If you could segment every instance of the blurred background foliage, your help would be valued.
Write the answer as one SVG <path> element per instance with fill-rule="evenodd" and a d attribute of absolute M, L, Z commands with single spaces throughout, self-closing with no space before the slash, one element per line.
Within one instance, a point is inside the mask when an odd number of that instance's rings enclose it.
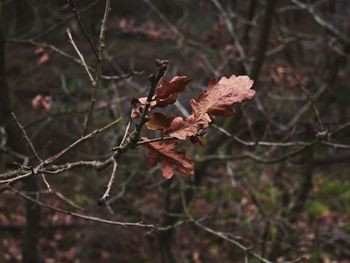
<path fill-rule="evenodd" d="M 108 24 L 103 71 L 103 76 L 123 76 L 119 79 L 103 79 L 99 88 L 93 128 L 100 128 L 122 115 L 122 124 L 68 154 L 60 162 L 104 159 L 121 139 L 130 114 L 129 98 L 146 96 L 148 88 L 147 76 L 155 71 L 154 58 L 170 59 L 170 67 L 165 78 L 170 79 L 176 75 L 186 75 L 192 79 L 189 90 L 180 96 L 179 104 L 165 111 L 170 115 L 178 115 L 189 109 L 189 101 L 205 89 L 209 80 L 230 75 L 249 75 L 255 82 L 254 88 L 257 92 L 255 100 L 236 107 L 236 114 L 228 119 L 218 118 L 215 123 L 231 135 L 214 128 L 209 129 L 203 139 L 204 147 L 184 143 L 179 146 L 196 160 L 196 175 L 192 178 L 184 178 L 186 203 L 191 215 L 203 225 L 222 234 L 233 242 L 225 240 L 190 222 L 181 201 L 182 186 L 178 178 L 166 181 L 161 177 L 161 166 L 151 169 L 147 166 L 146 151 L 139 149 L 129 152 L 119 162 L 117 179 L 107 206 L 101 207 L 96 204 L 109 178 L 110 168 L 99 172 L 86 168 L 73 170 L 47 178 L 55 190 L 71 200 L 73 204 L 46 192 L 42 181 L 34 180 L 18 184 L 18 189 L 29 192 L 37 192 L 40 199 L 51 205 L 117 221 L 144 222 L 164 226 L 181 223 L 168 231 L 150 231 L 146 229 L 116 227 L 80 220 L 39 207 L 3 191 L 0 197 L 0 262 L 261 262 L 248 252 L 253 251 L 272 262 L 350 262 L 350 166 L 349 108 L 350 4 L 347 0 L 296 1 L 292 0 L 211 0 L 131 0 L 112 2 L 111 16 Z M 72 60 L 56 52 L 55 48 L 77 57 L 64 31 L 69 27 L 88 64 L 95 65 L 94 56 L 66 1 L 1 0 L 0 69 L 0 126 L 7 129 L 7 147 L 28 156 L 31 163 L 35 160 L 9 113 L 14 111 L 42 156 L 49 157 L 79 138 L 90 97 L 90 83 L 83 68 Z M 82 0 L 75 2 L 81 19 L 93 42 L 97 43 L 105 1 Z M 0 172 L 17 168 L 18 158 L 9 155 L 1 143 Z M 50 97 L 50 107 L 47 112 L 33 108 L 32 101 L 38 94 Z M 231 243 L 236 241 L 245 245 L 248 250 L 243 250 Z M 292 143 L 287 147 L 277 147 L 276 143 Z M 296 143 L 315 141 L 309 146 Z M 158 137 L 153 133 L 148 133 L 148 137 Z M 37 52 L 44 47 L 44 53 Z"/>

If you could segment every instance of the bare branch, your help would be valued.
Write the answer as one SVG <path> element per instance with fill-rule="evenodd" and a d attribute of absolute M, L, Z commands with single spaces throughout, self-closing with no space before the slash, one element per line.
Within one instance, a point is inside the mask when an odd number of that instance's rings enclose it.
<path fill-rule="evenodd" d="M 23 135 L 23 136 L 29 145 L 34 154 L 39 161 L 42 162 L 42 160 L 38 154 L 34 146 L 28 136 L 24 128 L 18 120 L 15 114 L 12 112 L 13 119 L 14 119 L 21 130 L 21 131 Z"/>
<path fill-rule="evenodd" d="M 118 164 L 114 157 L 113 160 L 113 168 L 108 184 L 106 188 L 106 190 L 103 196 L 98 200 L 98 204 L 100 205 L 104 205 L 108 197 L 109 197 L 112 186 L 115 179 L 117 168 Z"/>
<path fill-rule="evenodd" d="M 88 66 L 86 62 L 85 61 L 84 57 L 80 51 L 79 50 L 72 37 L 71 32 L 68 28 L 66 31 L 69 38 L 69 41 L 72 45 L 79 57 L 82 65 L 86 72 L 87 72 L 89 79 L 91 83 L 94 83 L 94 78 L 93 78 Z"/>

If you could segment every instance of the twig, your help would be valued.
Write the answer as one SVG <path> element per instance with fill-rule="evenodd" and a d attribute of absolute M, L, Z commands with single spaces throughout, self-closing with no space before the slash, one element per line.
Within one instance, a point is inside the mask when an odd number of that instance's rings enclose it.
<path fill-rule="evenodd" d="M 41 47 L 46 48 L 57 53 L 58 54 L 64 57 L 73 61 L 74 62 L 80 64 L 78 65 L 82 65 L 82 64 L 81 60 L 69 54 L 53 45 L 41 42 L 37 42 L 31 39 L 27 39 L 25 40 L 8 38 L 7 40 L 6 38 L 6 42 L 17 44 L 29 44 L 37 47 Z M 89 66 L 88 66 L 89 68 L 91 67 Z"/>
<path fill-rule="evenodd" d="M 31 197 L 21 192 L 10 186 L 9 187 L 10 190 L 24 199 L 34 203 L 42 207 L 47 208 L 56 212 L 62 213 L 68 215 L 78 218 L 90 221 L 101 223 L 126 227 L 132 226 L 135 227 L 149 228 L 156 229 L 161 229 L 156 226 L 157 225 L 149 224 L 145 224 L 138 222 L 133 223 L 129 222 L 122 222 L 109 220 L 96 217 L 90 216 L 85 215 L 74 212 L 72 212 L 56 207 L 50 205 L 42 202 Z"/>
<path fill-rule="evenodd" d="M 169 61 L 167 60 L 161 60 L 157 59 L 156 62 L 156 66 L 158 67 L 158 71 L 156 76 L 152 74 L 152 75 L 149 76 L 149 80 L 151 84 L 150 87 L 146 102 L 141 116 L 139 122 L 136 127 L 136 129 L 131 139 L 131 140 L 135 145 L 139 139 L 142 128 L 145 122 L 145 119 L 149 109 L 151 101 L 155 93 L 157 85 L 164 75 L 168 67 Z"/>
<path fill-rule="evenodd" d="M 90 107 L 86 118 L 85 121 L 83 131 L 83 136 L 87 133 L 90 123 L 92 120 L 92 114 L 93 114 L 96 101 L 96 95 L 99 84 L 101 78 L 101 74 L 103 58 L 103 54 L 105 46 L 105 32 L 107 27 L 107 23 L 110 10 L 110 5 L 111 1 L 110 0 L 106 0 L 104 15 L 102 20 L 98 44 L 98 52 L 96 69 L 95 73 L 95 77 L 92 82 L 92 86 L 91 97 Z"/>
<path fill-rule="evenodd" d="M 350 38 L 336 28 L 331 24 L 325 20 L 318 14 L 316 12 L 313 6 L 308 5 L 301 2 L 297 0 L 289 0 L 300 8 L 307 11 L 314 19 L 317 23 L 326 29 L 339 39 L 341 41 L 345 43 L 346 44 L 350 42 Z"/>
<path fill-rule="evenodd" d="M 51 32 L 55 29 L 67 22 L 73 18 L 74 18 L 74 15 L 69 15 L 67 18 L 49 27 L 41 32 L 35 36 L 31 37 L 30 39 L 36 40 Z M 82 14 L 88 11 L 96 5 L 96 4 L 100 1 L 96 0 L 90 4 L 85 7 L 78 12 L 80 14 Z"/>
<path fill-rule="evenodd" d="M 85 209 L 74 202 L 65 196 L 61 193 L 57 191 L 53 191 L 52 193 L 60 199 L 62 200 L 73 207 L 79 210 L 84 211 L 85 211 Z"/>
<path fill-rule="evenodd" d="M 94 83 L 94 80 L 88 66 L 85 61 L 84 57 L 80 51 L 79 50 L 74 41 L 72 37 L 71 32 L 68 28 L 66 31 L 69 38 L 69 41 L 72 45 L 79 57 L 81 62 L 81 64 L 84 68 L 88 75 L 89 79 L 91 83 Z"/>
<path fill-rule="evenodd" d="M 197 220 L 193 217 L 188 208 L 186 203 L 185 192 L 185 186 L 183 181 L 181 178 L 177 177 L 179 179 L 180 183 L 181 199 L 183 207 L 183 210 L 185 214 L 192 223 L 196 226 L 204 230 L 209 233 L 210 233 L 227 241 L 233 244 L 242 250 L 246 253 L 253 256 L 261 261 L 265 263 L 272 263 L 272 262 L 262 257 L 254 252 L 253 252 L 251 248 L 245 246 L 236 240 L 230 237 L 224 233 L 216 231 L 202 224 Z"/>
<path fill-rule="evenodd" d="M 312 107 L 312 101 L 313 102 L 315 102 L 322 94 L 326 89 L 326 85 L 322 85 L 316 93 L 316 94 L 312 96 L 311 102 L 309 101 L 299 110 L 289 122 L 286 126 L 288 129 L 292 127 L 295 123 L 297 123 L 304 113 L 311 107 Z"/>
<path fill-rule="evenodd" d="M 148 0 L 142 0 L 161 18 L 161 19 L 169 28 L 172 32 L 180 38 L 180 41 L 184 39 L 184 37 L 182 33 L 169 21 L 166 17 L 157 7 L 157 6 L 152 3 L 152 1 Z"/>
<path fill-rule="evenodd" d="M 40 168 L 48 165 L 55 161 L 62 156 L 73 149 L 81 144 L 85 141 L 90 139 L 114 126 L 120 122 L 121 120 L 121 118 L 116 119 L 116 120 L 102 128 L 96 130 L 81 138 L 77 140 L 69 146 L 61 151 L 55 155 L 49 158 L 43 162 Z"/>
<path fill-rule="evenodd" d="M 301 89 L 306 95 L 311 104 L 314 114 L 319 125 L 321 131 L 324 131 L 324 126 L 322 121 L 321 118 L 319 111 L 315 103 L 314 99 L 311 94 L 305 87 L 301 86 Z"/>
<path fill-rule="evenodd" d="M 178 29 L 178 28 L 169 21 L 166 17 L 157 7 L 151 0 L 143 0 L 159 17 L 165 24 L 178 38 L 180 42 L 184 41 L 193 46 L 196 48 L 209 48 L 207 47 L 203 47 L 203 44 L 193 39 L 186 38 Z"/>
<path fill-rule="evenodd" d="M 13 178 L 8 179 L 0 180 L 0 184 L 11 184 L 18 181 L 31 176 L 38 173 L 39 172 L 45 172 L 47 171 L 42 171 L 41 169 L 47 166 L 56 161 L 63 156 L 80 145 L 84 142 L 90 139 L 112 127 L 117 124 L 121 121 L 121 118 L 118 118 L 118 119 L 102 128 L 96 130 L 83 137 L 80 138 L 59 152 L 43 161 L 33 169 L 31 171 Z M 101 163 L 101 166 L 106 165 L 104 167 L 109 164 L 112 160 L 110 158 L 105 161 L 105 163 Z M 92 162 L 89 162 L 90 166 L 91 166 Z"/>
<path fill-rule="evenodd" d="M 123 145 L 128 135 L 131 124 L 131 121 L 129 121 L 127 125 L 125 130 L 124 135 L 120 144 L 121 145 Z"/>
<path fill-rule="evenodd" d="M 98 204 L 102 206 L 103 205 L 104 205 L 108 197 L 109 197 L 112 186 L 115 179 L 118 164 L 117 162 L 114 157 L 113 160 L 113 168 L 108 184 L 106 188 L 106 190 L 103 196 L 98 200 Z"/>
<path fill-rule="evenodd" d="M 223 128 L 216 125 L 211 125 L 211 126 L 225 135 L 232 138 L 236 141 L 245 146 L 258 147 L 256 146 L 276 147 L 289 147 L 293 146 L 302 145 L 306 146 L 310 144 L 310 142 L 302 141 L 279 142 L 257 141 L 258 142 L 246 141 L 244 140 L 239 138 L 239 137 L 230 133 L 226 130 Z"/>
<path fill-rule="evenodd" d="M 224 19 L 227 29 L 233 40 L 235 47 L 236 47 L 239 54 L 239 58 L 243 66 L 246 73 L 250 73 L 250 67 L 246 60 L 247 60 L 244 50 L 242 46 L 236 33 L 235 33 L 233 25 L 228 14 L 223 7 L 219 1 L 220 0 L 212 0 L 213 3 L 220 12 L 222 16 Z"/>
<path fill-rule="evenodd" d="M 20 128 L 22 132 L 24 137 L 29 145 L 34 154 L 39 161 L 39 162 L 43 162 L 43 161 L 40 157 L 35 148 L 33 144 L 29 138 L 24 128 L 19 121 L 14 113 L 12 111 L 12 115 L 17 124 Z M 44 183 L 49 191 L 52 192 L 52 189 L 46 178 L 44 173 L 42 173 L 41 176 Z"/>
<path fill-rule="evenodd" d="M 75 17 L 78 22 L 80 28 L 83 33 L 83 34 L 87 40 L 93 52 L 96 57 L 97 60 L 99 60 L 99 57 L 95 46 L 92 42 L 92 41 L 81 20 L 80 16 L 77 11 L 76 9 L 75 2 L 74 0 L 66 0 L 70 6 Z"/>
<path fill-rule="evenodd" d="M 24 128 L 19 121 L 14 113 L 12 112 L 13 119 L 14 119 L 21 130 L 21 131 L 23 135 L 23 136 L 29 145 L 34 154 L 39 161 L 41 162 L 43 161 L 38 154 L 34 146 L 28 136 Z"/>
<path fill-rule="evenodd" d="M 310 142 L 310 144 L 293 151 L 277 158 L 271 159 L 263 159 L 263 158 L 252 153 L 243 153 L 245 154 L 234 156 L 236 155 L 230 156 L 218 156 L 216 155 L 212 156 L 208 156 L 204 158 L 198 159 L 196 159 L 196 162 L 220 161 L 237 160 L 250 159 L 257 162 L 258 163 L 269 165 L 278 163 L 295 156 L 303 152 L 311 146 L 317 142 L 317 140 Z"/>
<path fill-rule="evenodd" d="M 175 137 L 174 137 L 168 136 L 170 137 L 163 137 L 157 138 L 146 140 L 140 141 L 135 144 L 138 146 L 142 145 L 156 142 L 168 141 L 175 140 L 179 140 Z"/>
<path fill-rule="evenodd" d="M 141 71 L 131 70 L 129 72 L 124 74 L 120 75 L 113 76 L 101 75 L 101 78 L 108 80 L 116 80 L 114 81 L 123 80 L 129 78 L 133 76 L 137 76 L 142 75 L 146 72 L 145 71 Z"/>
<path fill-rule="evenodd" d="M 51 186 L 48 182 L 46 178 L 44 173 L 41 173 L 41 176 L 43 181 L 47 188 L 50 193 L 54 192 L 53 191 Z"/>

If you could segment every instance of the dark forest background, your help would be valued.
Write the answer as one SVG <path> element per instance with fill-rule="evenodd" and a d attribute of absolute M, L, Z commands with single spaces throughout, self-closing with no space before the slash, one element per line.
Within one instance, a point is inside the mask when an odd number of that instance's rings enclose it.
<path fill-rule="evenodd" d="M 197 0 L 144 0 L 112 1 L 103 44 L 100 37 L 101 23 L 108 0 L 68 1 L 0 0 L 0 262 L 134 262 L 194 262 L 350 262 L 350 85 L 350 2 L 346 0 Z M 150 168 L 147 164 L 147 152 L 141 146 L 129 151 L 118 160 L 118 172 L 108 200 L 101 206 L 97 202 L 105 190 L 113 167 L 98 167 L 95 162 L 107 159 L 122 139 L 129 121 L 131 97 L 146 97 L 149 87 L 148 75 L 156 71 L 154 59 L 168 59 L 170 63 L 165 78 L 170 79 L 176 75 L 186 75 L 192 80 L 187 91 L 181 95 L 178 102 L 164 111 L 169 114 L 186 115 L 189 109 L 188 102 L 206 88 L 209 80 L 232 75 L 247 75 L 254 81 L 255 99 L 236 106 L 234 116 L 218 119 L 202 136 L 203 146 L 181 141 L 180 148 L 195 160 L 195 175 L 191 177 L 176 176 L 168 181 L 161 177 L 161 165 Z M 89 111 L 93 86 L 66 32 L 67 28 L 91 72 L 101 66 L 92 120 L 85 134 L 83 124 Z M 47 166 L 46 172 L 34 174 L 35 167 L 91 132 L 111 123 L 116 125 L 90 137 Z M 94 52 L 105 45 L 100 65 Z M 71 169 L 66 164 L 81 161 L 91 162 Z M 151 138 L 158 137 L 144 131 Z M 119 123 L 112 122 L 122 117 Z"/>

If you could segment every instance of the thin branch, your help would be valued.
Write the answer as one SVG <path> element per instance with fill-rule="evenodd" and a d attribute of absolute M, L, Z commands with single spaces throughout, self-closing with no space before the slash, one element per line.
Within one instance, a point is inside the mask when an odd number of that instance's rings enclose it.
<path fill-rule="evenodd" d="M 81 211 L 85 211 L 85 209 L 74 202 L 65 196 L 61 193 L 57 191 L 52 191 L 53 194 L 63 201 L 75 208 Z"/>
<path fill-rule="evenodd" d="M 235 33 L 233 25 L 229 16 L 219 1 L 220 0 L 212 0 L 213 3 L 220 12 L 223 18 L 226 25 L 227 29 L 233 40 L 233 42 L 239 54 L 239 58 L 243 66 L 246 73 L 249 74 L 250 72 L 250 67 L 248 63 L 247 64 L 247 59 L 243 48 L 236 33 Z"/>
<path fill-rule="evenodd" d="M 93 52 L 96 57 L 97 60 L 99 60 L 99 58 L 95 45 L 93 44 L 91 39 L 82 22 L 79 14 L 76 9 L 75 2 L 74 0 L 66 0 L 70 6 L 75 17 L 78 22 L 80 28 L 84 36 L 87 40 Z"/>
<path fill-rule="evenodd" d="M 9 185 L 9 190 L 13 192 L 18 195 L 24 199 L 36 204 L 42 207 L 47 208 L 56 212 L 62 213 L 68 215 L 81 219 L 95 222 L 126 227 L 131 227 L 129 226 L 136 227 L 146 228 L 157 229 L 161 229 L 155 225 L 151 224 L 145 224 L 138 222 L 133 223 L 127 222 L 122 222 L 109 220 L 91 216 L 89 216 L 74 212 L 72 212 L 56 207 L 50 205 L 42 202 L 27 195 L 21 192 L 10 186 Z"/>
<path fill-rule="evenodd" d="M 72 45 L 79 57 L 81 62 L 81 64 L 84 68 L 88 75 L 89 79 L 91 83 L 94 83 L 94 80 L 87 64 L 85 61 L 84 57 L 80 51 L 79 50 L 72 37 L 71 32 L 68 28 L 66 31 L 69 38 L 69 41 Z"/>
<path fill-rule="evenodd" d="M 92 83 L 92 87 L 91 98 L 90 107 L 87 116 L 85 120 L 83 131 L 83 136 L 87 133 L 90 123 L 92 120 L 92 116 L 93 114 L 96 101 L 96 95 L 99 84 L 101 77 L 102 66 L 103 58 L 103 54 L 105 46 L 105 32 L 107 28 L 107 25 L 110 9 L 111 0 L 106 0 L 104 15 L 102 20 L 98 44 L 98 53 L 97 62 L 94 81 L 93 79 Z"/>
<path fill-rule="evenodd" d="M 158 9 L 156 5 L 153 4 L 151 0 L 143 0 L 160 18 L 169 28 L 172 32 L 180 38 L 180 41 L 184 39 L 184 37 L 182 33 L 170 22 L 162 12 Z"/>
<path fill-rule="evenodd" d="M 245 146 L 249 146 L 254 147 L 258 146 L 275 147 L 289 147 L 293 146 L 302 145 L 306 146 L 310 144 L 312 142 L 300 141 L 280 142 L 256 141 L 258 142 L 256 142 L 246 141 L 233 134 L 229 133 L 228 131 L 223 128 L 216 125 L 210 125 L 214 128 L 225 135 L 232 138 L 236 141 Z"/>
<path fill-rule="evenodd" d="M 308 101 L 294 116 L 289 122 L 286 126 L 288 128 L 286 129 L 290 129 L 295 123 L 297 123 L 304 113 L 308 111 L 311 106 L 312 108 L 313 103 L 321 96 L 326 89 L 326 85 L 322 85 L 316 93 L 316 94 L 312 96 L 311 101 L 313 102 Z"/>
<path fill-rule="evenodd" d="M 140 141 L 135 144 L 138 146 L 142 145 L 156 142 L 168 141 L 175 140 L 179 140 L 175 137 L 174 137 L 168 136 L 170 137 L 163 137 L 151 139 Z"/>
<path fill-rule="evenodd" d="M 19 44 L 29 44 L 38 47 L 46 48 L 74 62 L 80 64 L 78 65 L 82 65 L 82 64 L 81 60 L 69 54 L 53 45 L 41 42 L 37 42 L 31 39 L 27 39 L 25 40 L 8 38 L 7 40 L 6 38 L 6 42 L 10 43 Z M 91 67 L 89 66 L 88 66 L 89 68 Z"/>
<path fill-rule="evenodd" d="M 59 158 L 65 154 L 78 146 L 87 140 L 88 140 L 105 131 L 119 123 L 121 120 L 121 118 L 119 118 L 117 119 L 111 123 L 110 123 L 102 128 L 96 130 L 82 137 L 74 142 L 66 148 L 61 151 L 55 155 L 45 160 L 42 164 L 40 168 L 48 165 L 55 161 Z"/>
<path fill-rule="evenodd" d="M 165 60 L 158 60 L 157 58 L 156 63 L 157 68 L 158 66 L 158 71 L 156 76 L 152 74 L 152 75 L 149 76 L 150 86 L 149 92 L 147 98 L 143 111 L 138 124 L 137 123 L 136 129 L 131 139 L 131 141 L 135 144 L 138 142 L 143 125 L 144 125 L 146 116 L 150 107 L 150 104 L 152 99 L 154 95 L 158 84 L 164 75 L 168 67 L 169 61 Z"/>
<path fill-rule="evenodd" d="M 0 184 L 11 184 L 15 182 L 19 181 L 36 174 L 40 172 L 47 172 L 46 170 L 42 171 L 42 168 L 46 167 L 52 163 L 56 161 L 66 154 L 80 145 L 84 142 L 95 137 L 96 135 L 101 133 L 105 131 L 119 123 L 121 120 L 121 118 L 118 118 L 118 119 L 111 123 L 110 123 L 102 128 L 96 130 L 83 137 L 80 138 L 59 152 L 43 161 L 38 165 L 30 171 L 26 173 L 13 178 L 8 179 L 0 180 Z M 112 156 L 103 163 L 99 163 L 105 167 L 112 161 L 110 158 L 114 157 Z M 89 162 L 90 166 L 94 162 Z M 120 153 L 119 152 L 113 154 L 115 154 L 116 155 Z M 80 164 L 82 163 L 78 163 L 76 164 Z"/>
<path fill-rule="evenodd" d="M 343 32 L 340 31 L 335 27 L 331 24 L 325 20 L 315 11 L 314 7 L 303 3 L 297 0 L 289 0 L 293 3 L 300 8 L 306 11 L 313 17 L 316 22 L 330 32 L 340 40 L 346 44 L 350 42 L 350 38 L 346 36 Z"/>
<path fill-rule="evenodd" d="M 50 193 L 54 192 L 53 191 L 51 186 L 47 180 L 44 173 L 41 173 L 41 176 L 43 181 L 47 188 Z"/>
<path fill-rule="evenodd" d="M 74 15 L 69 15 L 68 17 L 61 21 L 53 25 L 42 31 L 38 34 L 37 35 L 30 38 L 31 39 L 36 40 L 46 35 L 54 30 L 67 22 L 73 18 L 74 18 Z M 96 5 L 99 1 L 100 0 L 95 0 L 90 4 L 85 7 L 78 12 L 80 14 L 82 14 L 88 11 Z"/>
<path fill-rule="evenodd" d="M 311 141 L 310 145 L 307 145 L 298 149 L 294 151 L 292 151 L 284 155 L 277 158 L 271 159 L 265 159 L 252 153 L 247 152 L 241 155 L 225 156 L 220 156 L 214 155 L 205 157 L 200 159 L 196 159 L 196 162 L 198 162 L 221 161 L 238 160 L 250 159 L 258 163 L 269 165 L 275 164 L 286 160 L 299 154 L 303 152 L 311 146 L 316 143 L 316 140 L 312 142 Z"/>
<path fill-rule="evenodd" d="M 104 205 L 107 199 L 110 195 L 110 192 L 114 181 L 116 176 L 117 168 L 118 164 L 114 157 L 113 159 L 113 168 L 108 184 L 106 188 L 106 190 L 103 196 L 98 200 L 98 204 L 100 205 Z"/>
<path fill-rule="evenodd" d="M 137 76 L 142 75 L 146 72 L 144 71 L 142 71 L 130 70 L 128 73 L 120 75 L 113 76 L 101 75 L 101 77 L 102 79 L 111 80 L 117 81 L 122 80 L 129 78 L 133 76 Z"/>
<path fill-rule="evenodd" d="M 245 246 L 233 238 L 230 238 L 227 234 L 217 231 L 214 230 L 200 223 L 198 220 L 194 219 L 194 218 L 190 212 L 186 203 L 185 192 L 185 187 L 184 182 L 181 178 L 177 177 L 178 178 L 180 182 L 181 198 L 183 209 L 184 212 L 188 219 L 196 226 L 206 231 L 233 244 L 237 247 L 244 251 L 246 253 L 253 256 L 261 261 L 265 263 L 272 263 L 272 262 L 262 257 L 254 252 L 253 252 L 251 248 Z"/>
<path fill-rule="evenodd" d="M 21 130 L 21 131 L 23 135 L 23 136 L 29 145 L 34 154 L 39 161 L 41 162 L 43 161 L 38 154 L 34 146 L 28 136 L 24 128 L 19 121 L 14 113 L 12 112 L 13 119 L 14 119 Z"/>
<path fill-rule="evenodd" d="M 319 111 L 315 103 L 315 101 L 312 95 L 305 87 L 301 86 L 301 89 L 306 95 L 311 104 L 314 114 L 318 123 L 320 127 L 321 131 L 324 131 L 324 126 L 322 121 L 321 118 Z"/>

